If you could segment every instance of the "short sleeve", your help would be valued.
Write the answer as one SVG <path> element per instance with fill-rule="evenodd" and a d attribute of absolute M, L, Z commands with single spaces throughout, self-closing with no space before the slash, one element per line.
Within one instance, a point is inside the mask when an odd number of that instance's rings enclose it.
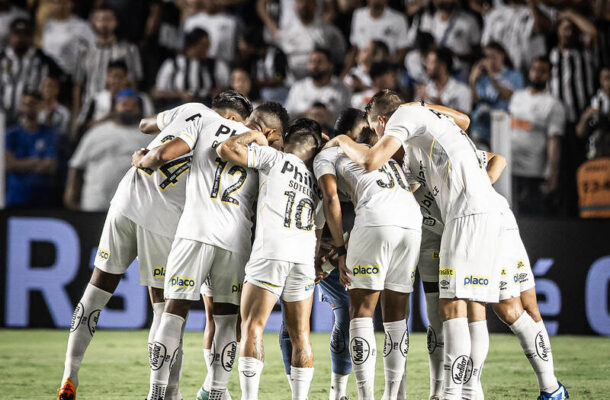
<path fill-rule="evenodd" d="M 389 136 L 394 137 L 401 141 L 404 145 L 408 139 L 425 133 L 426 127 L 421 118 L 421 113 L 422 107 L 418 106 L 400 106 L 387 122 L 384 133 L 384 136 Z"/>
<path fill-rule="evenodd" d="M 260 146 L 255 143 L 253 143 L 247 146 L 248 154 L 247 153 L 248 162 L 248 167 L 253 168 L 259 170 L 268 170 L 272 168 L 282 157 L 282 153 L 275 149 L 271 147 L 267 146 Z"/>
<path fill-rule="evenodd" d="M 552 107 L 548 117 L 548 123 L 547 136 L 563 136 L 565 127 L 565 114 L 563 106 L 560 102 L 554 99 Z"/>
<path fill-rule="evenodd" d="M 195 120 L 201 117 L 205 114 L 209 113 L 217 117 L 217 114 L 213 111 L 207 107 L 200 103 L 187 103 L 180 106 L 161 112 L 157 116 L 157 125 L 160 130 L 164 129 L 179 116 L 187 113 L 191 113 L 192 115 L 186 118 L 191 118 L 191 117 Z"/>
<path fill-rule="evenodd" d="M 322 176 L 330 174 L 331 175 L 336 176 L 335 165 L 335 161 L 337 152 L 337 148 L 330 148 L 320 152 L 314 159 L 313 167 L 314 175 L 318 181 Z"/>

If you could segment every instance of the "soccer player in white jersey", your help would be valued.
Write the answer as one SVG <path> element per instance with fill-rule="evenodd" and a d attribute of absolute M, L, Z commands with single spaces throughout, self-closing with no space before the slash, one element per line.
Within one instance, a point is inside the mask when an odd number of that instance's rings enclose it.
<path fill-rule="evenodd" d="M 131 168 L 122 179 L 112 200 L 103 229 L 91 279 L 73 315 L 66 355 L 64 375 L 57 400 L 72 400 L 76 398 L 76 389 L 78 385 L 78 374 L 83 357 L 95 331 L 99 315 L 111 297 L 124 273 L 137 256 L 139 264 L 140 284 L 148 286 L 154 315 L 148 341 L 150 346 L 164 306 L 163 289 L 166 262 L 182 209 L 184 204 L 186 175 L 190 167 L 191 154 L 187 153 L 162 164 L 158 172 Z M 170 132 L 184 128 L 188 122 L 198 118 L 198 104 L 190 103 L 146 119 L 147 124 L 141 124 L 142 131 L 149 134 L 159 133 L 147 148 L 152 149 L 174 138 Z M 176 372 L 172 376 L 167 399 L 181 399 L 178 388 L 181 357 L 176 364 Z"/>
<path fill-rule="evenodd" d="M 380 295 L 385 335 L 383 354 L 385 381 L 384 400 L 396 399 L 404 373 L 408 346 L 406 311 L 409 295 L 412 291 L 421 238 L 421 212 L 411 192 L 401 167 L 395 160 L 389 160 L 369 172 L 354 162 L 337 147 L 330 147 L 319 153 L 314 162 L 314 170 L 324 196 L 324 211 L 339 257 L 340 280 L 348 290 L 350 298 L 350 352 L 360 400 L 373 400 L 375 367 L 377 353 L 372 318 Z M 354 204 L 355 212 L 354 227 L 350 233 L 349 246 L 346 252 L 342 228 L 342 216 L 338 192 L 348 195 Z M 360 135 L 364 138 L 367 130 L 363 129 Z"/>
<path fill-rule="evenodd" d="M 328 146 L 339 146 L 354 161 L 369 171 L 379 168 L 402 147 L 407 154 L 423 162 L 426 178 L 441 212 L 442 219 L 445 223 L 441 245 L 439 270 L 446 283 L 441 282 L 439 306 L 445 339 L 444 385 L 442 399 L 451 400 L 460 398 L 469 367 L 471 350 L 471 334 L 476 337 L 481 330 L 487 331 L 485 326 L 474 324 L 485 319 L 485 303 L 497 303 L 499 299 L 499 268 L 496 264 L 502 225 L 500 213 L 492 204 L 491 200 L 495 193 L 478 156 L 474 145 L 453 119 L 432 108 L 416 105 L 404 105 L 399 95 L 391 91 L 384 91 L 375 95 L 367 106 L 367 117 L 370 125 L 381 138 L 372 148 L 354 142 L 347 137 L 339 136 L 330 141 Z"/>
<path fill-rule="evenodd" d="M 256 400 L 264 361 L 263 334 L 264 328 L 278 298 L 282 298 L 287 326 L 292 345 L 291 378 L 292 400 L 306 400 L 313 375 L 313 353 L 310 340 L 310 318 L 316 274 L 314 264 L 317 248 L 317 242 L 324 224 L 320 190 L 310 169 L 315 155 L 322 144 L 321 128 L 317 122 L 302 117 L 292 123 L 284 135 L 284 152 L 265 146 L 267 141 L 261 132 L 254 131 L 230 138 L 217 148 L 217 152 L 223 160 L 259 170 L 259 192 L 257 210 L 257 223 L 253 249 L 245 269 L 246 275 L 242 296 L 241 319 L 242 340 L 238 367 L 243 400 Z"/>
<path fill-rule="evenodd" d="M 155 169 L 166 160 L 193 151 L 191 172 L 187 181 L 185 205 L 168 258 L 164 290 L 166 301 L 165 309 L 155 336 L 150 362 L 152 371 L 149 400 L 164 399 L 174 355 L 180 344 L 181 332 L 192 301 L 198 299 L 202 283 L 209 275 L 213 292 L 215 332 L 212 346 L 211 379 L 210 399 L 224 399 L 228 382 L 237 351 L 236 332 L 237 313 L 240 300 L 240 288 L 243 282 L 244 268 L 251 246 L 252 206 L 256 196 L 258 177 L 255 171 L 221 160 L 216 153 L 216 147 L 230 136 L 256 129 L 265 132 L 281 130 L 281 122 L 274 113 L 256 109 L 248 119 L 247 126 L 232 120 L 223 118 L 213 111 L 208 109 L 200 112 L 201 116 L 187 125 L 186 129 L 176 132 L 176 138 L 139 157 L 134 156 L 134 166 Z M 238 110 L 243 118 L 251 112 L 250 102 L 243 96 L 234 91 L 224 91 L 213 100 L 213 108 Z"/>

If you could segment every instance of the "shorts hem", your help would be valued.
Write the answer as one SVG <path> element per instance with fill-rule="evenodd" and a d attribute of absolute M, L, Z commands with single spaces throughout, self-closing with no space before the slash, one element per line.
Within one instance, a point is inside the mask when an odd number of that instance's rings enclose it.
<path fill-rule="evenodd" d="M 314 292 L 315 291 L 311 291 L 303 294 L 295 295 L 284 295 L 280 296 L 282 300 L 282 301 L 289 302 L 297 302 L 306 300 L 313 296 Z"/>
<path fill-rule="evenodd" d="M 396 292 L 405 293 L 412 293 L 413 291 L 413 285 L 403 285 L 389 284 L 385 284 L 385 288 L 383 289 L 391 290 Z"/>

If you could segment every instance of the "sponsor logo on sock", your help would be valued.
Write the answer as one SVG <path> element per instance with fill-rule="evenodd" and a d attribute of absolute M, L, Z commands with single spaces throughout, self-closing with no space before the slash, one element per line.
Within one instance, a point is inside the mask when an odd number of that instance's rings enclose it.
<path fill-rule="evenodd" d="M 469 382 L 471 378 L 472 378 L 476 376 L 476 371 L 473 367 L 473 363 L 471 358 L 469 358 L 464 377 L 463 382 L 465 384 Z"/>
<path fill-rule="evenodd" d="M 345 339 L 343 334 L 339 328 L 335 325 L 331 334 L 330 349 L 333 353 L 338 354 L 345 352 Z"/>
<path fill-rule="evenodd" d="M 165 277 L 166 270 L 165 267 L 161 266 L 155 266 L 155 268 L 153 270 L 153 278 L 162 279 Z"/>
<path fill-rule="evenodd" d="M 152 350 L 150 353 L 150 364 L 153 371 L 159 370 L 164 364 L 167 353 L 166 346 L 161 343 L 156 341 L 152 343 Z"/>
<path fill-rule="evenodd" d="M 90 334 L 93 336 L 95 332 L 101 310 L 97 309 L 99 310 L 95 310 L 89 315 L 88 322 L 88 326 Z"/>
<path fill-rule="evenodd" d="M 393 342 L 391 336 L 389 332 L 385 332 L 384 343 L 383 353 L 383 357 L 387 357 L 391 352 L 393 348 Z"/>
<path fill-rule="evenodd" d="M 173 369 L 174 365 L 176 362 L 179 354 L 180 348 L 177 348 L 174 352 L 171 358 L 170 365 L 170 370 Z"/>
<path fill-rule="evenodd" d="M 72 317 L 71 324 L 70 332 L 74 332 L 78 327 L 81 323 L 84 313 L 84 306 L 79 302 L 75 309 Z"/>
<path fill-rule="evenodd" d="M 405 357 L 407 356 L 409 347 L 409 334 L 408 330 L 405 330 L 399 344 L 399 349 L 402 355 Z"/>
<path fill-rule="evenodd" d="M 369 358 L 370 352 L 370 346 L 367 340 L 361 337 L 355 337 L 351 339 L 350 345 L 353 363 L 356 365 L 360 365 L 364 363 Z"/>
<path fill-rule="evenodd" d="M 110 251 L 99 248 L 97 254 L 97 258 L 101 260 L 102 261 L 106 261 L 109 259 Z"/>
<path fill-rule="evenodd" d="M 244 370 L 246 371 L 242 371 L 242 373 L 245 377 L 250 378 L 255 376 L 256 375 L 256 371 L 252 370 Z"/>
<path fill-rule="evenodd" d="M 427 332 L 427 347 L 429 354 L 432 354 L 437 347 L 437 342 L 436 333 L 433 328 L 429 325 Z"/>
<path fill-rule="evenodd" d="M 231 373 L 236 356 L 237 347 L 237 343 L 234 341 L 227 344 L 223 349 L 221 356 L 221 363 L 224 370 Z"/>
<path fill-rule="evenodd" d="M 243 287 L 243 283 L 234 282 L 232 285 L 231 292 L 233 294 L 240 295 L 242 292 Z"/>
<path fill-rule="evenodd" d="M 450 282 L 446 280 L 442 280 L 439 282 L 440 284 L 441 289 L 448 289 L 450 284 Z"/>
<path fill-rule="evenodd" d="M 439 269 L 439 276 L 441 276 L 450 277 L 455 275 L 455 268 L 448 267 L 444 267 Z"/>
<path fill-rule="evenodd" d="M 195 286 L 195 281 L 193 278 L 185 277 L 181 277 L 173 276 L 170 280 L 170 284 L 175 287 L 180 288 L 194 288 Z"/>
<path fill-rule="evenodd" d="M 379 267 L 376 265 L 357 265 L 353 267 L 353 271 L 352 271 L 354 276 L 374 276 L 379 274 Z"/>
<path fill-rule="evenodd" d="M 540 331 L 536 336 L 535 343 L 536 351 L 539 357 L 544 361 L 548 361 L 549 359 L 549 355 L 551 351 L 550 348 L 546 342 L 542 331 Z"/>
<path fill-rule="evenodd" d="M 488 278 L 483 276 L 477 276 L 469 275 L 471 276 L 466 276 L 464 279 L 464 286 L 471 286 L 469 285 L 476 286 L 486 286 L 490 283 L 489 282 Z"/>
<path fill-rule="evenodd" d="M 455 384 L 463 384 L 466 374 L 468 368 L 468 364 L 472 362 L 469 357 L 465 355 L 463 355 L 456 358 L 453 363 L 451 367 L 451 373 L 452 379 Z"/>

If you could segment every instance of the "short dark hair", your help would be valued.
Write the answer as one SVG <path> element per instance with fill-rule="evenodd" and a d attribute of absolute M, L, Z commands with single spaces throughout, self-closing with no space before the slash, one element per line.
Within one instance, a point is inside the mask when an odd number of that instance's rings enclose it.
<path fill-rule="evenodd" d="M 366 120 L 366 115 L 364 111 L 354 108 L 347 108 L 340 113 L 335 123 L 334 128 L 334 133 L 337 135 L 345 134 L 347 132 L 353 129 L 359 123 Z"/>
<path fill-rule="evenodd" d="M 117 16 L 117 12 L 116 11 L 109 3 L 104 1 L 100 6 L 95 8 L 93 11 L 93 13 L 100 11 L 108 11 L 112 12 L 115 16 L 116 17 Z"/>
<path fill-rule="evenodd" d="M 547 64 L 550 68 L 552 65 L 550 59 L 546 56 L 545 55 L 541 55 L 534 58 L 532 60 L 530 64 L 530 68 L 535 62 L 539 62 Z"/>
<path fill-rule="evenodd" d="M 116 59 L 118 60 L 109 61 L 107 66 L 107 70 L 114 69 L 122 69 L 126 74 L 128 71 L 128 67 L 126 62 L 122 59 Z"/>
<path fill-rule="evenodd" d="M 484 48 L 491 49 L 499 52 L 503 54 L 504 60 L 504 66 L 510 69 L 511 69 L 515 68 L 510 57 L 504 46 L 500 43 L 496 41 L 491 41 L 486 45 L 485 44 Z"/>
<path fill-rule="evenodd" d="M 41 96 L 39 92 L 36 90 L 24 90 L 22 94 L 22 98 L 27 96 L 28 97 L 33 97 L 37 99 L 37 100 L 41 100 Z"/>
<path fill-rule="evenodd" d="M 185 49 L 198 43 L 201 39 L 208 38 L 209 36 L 208 32 L 205 30 L 200 28 L 196 28 L 191 31 L 185 35 L 184 43 L 184 47 Z"/>
<path fill-rule="evenodd" d="M 256 107 L 257 111 L 262 113 L 271 114 L 278 118 L 281 124 L 281 128 L 282 134 L 288 129 L 289 121 L 289 116 L 287 111 L 280 103 L 267 101 Z"/>
<path fill-rule="evenodd" d="M 433 50 L 434 54 L 436 55 L 438 60 L 446 66 L 447 70 L 450 74 L 453 70 L 453 53 L 449 48 L 445 47 L 440 47 L 440 48 Z"/>
<path fill-rule="evenodd" d="M 405 102 L 401 95 L 393 90 L 385 89 L 375 94 L 368 103 L 365 109 L 366 115 L 369 120 L 373 120 L 380 116 L 388 118 L 394 113 L 399 106 Z"/>
<path fill-rule="evenodd" d="M 17 30 L 24 30 L 30 34 L 32 34 L 34 29 L 32 22 L 29 19 L 20 17 L 16 18 L 10 23 L 9 28 L 9 32 L 12 33 L 16 31 Z"/>
<path fill-rule="evenodd" d="M 421 31 L 417 33 L 415 41 L 415 48 L 422 52 L 427 52 L 434 48 L 435 44 L 435 40 L 433 35 L 428 32 Z"/>
<path fill-rule="evenodd" d="M 253 107 L 249 99 L 233 89 L 229 89 L 221 92 L 214 97 L 212 101 L 212 108 L 219 109 L 230 109 L 236 112 L 244 119 L 248 118 L 251 113 L 252 113 Z"/>
<path fill-rule="evenodd" d="M 357 143 L 361 143 L 369 145 L 373 145 L 374 142 L 376 138 L 377 140 L 377 135 L 375 131 L 369 127 L 364 127 L 359 134 L 356 140 Z"/>
<path fill-rule="evenodd" d="M 390 72 L 394 72 L 396 70 L 395 66 L 389 63 L 385 62 L 382 62 L 378 63 L 373 63 L 370 68 L 369 73 L 370 78 L 373 80 L 378 77 L 382 76 Z"/>
<path fill-rule="evenodd" d="M 322 129 L 319 123 L 309 118 L 298 118 L 290 124 L 284 136 L 284 143 L 286 144 L 294 142 L 308 136 L 314 139 L 316 143 L 315 147 L 318 148 L 322 145 Z"/>
<path fill-rule="evenodd" d="M 316 46 L 311 52 L 312 53 L 320 53 L 324 54 L 328 61 L 332 63 L 332 55 L 329 49 L 320 46 Z"/>

